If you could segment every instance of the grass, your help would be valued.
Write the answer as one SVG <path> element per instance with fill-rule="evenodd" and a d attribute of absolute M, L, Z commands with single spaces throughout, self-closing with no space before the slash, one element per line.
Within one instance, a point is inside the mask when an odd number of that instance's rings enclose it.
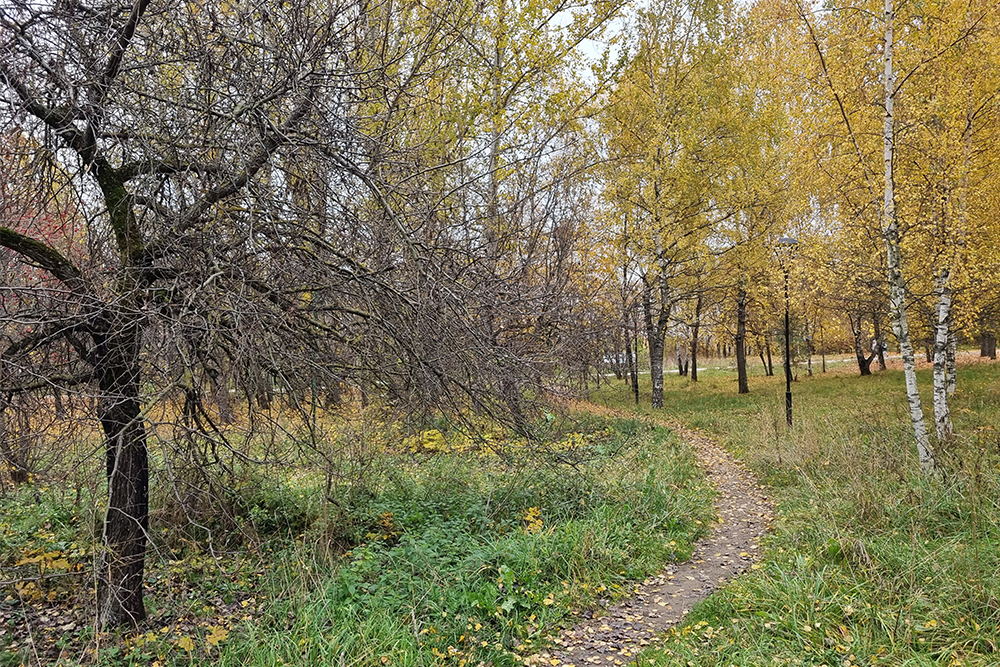
<path fill-rule="evenodd" d="M 513 665 L 536 650 L 554 627 L 573 622 L 575 614 L 629 592 L 631 582 L 687 556 L 711 513 L 711 494 L 688 449 L 668 432 L 633 420 L 602 420 L 578 415 L 568 420 L 545 419 L 538 426 L 546 445 L 532 448 L 485 425 L 478 445 L 440 421 L 407 438 L 397 428 L 351 431 L 319 445 L 336 466 L 320 472 L 303 460 L 293 468 L 233 472 L 236 483 L 226 491 L 226 520 L 214 524 L 206 504 L 196 524 L 170 528 L 178 515 L 167 494 L 157 500 L 155 545 L 146 578 L 151 621 L 141 634 L 124 639 L 93 634 L 86 612 L 91 593 L 77 584 L 89 567 L 101 496 L 91 487 L 66 488 L 37 482 L 3 498 L 0 538 L 3 578 L 61 574 L 3 594 L 0 609 L 0 664 L 218 665 Z M 731 369 L 706 369 L 697 384 L 668 375 L 665 414 L 713 432 L 768 484 L 779 509 L 760 564 L 695 609 L 661 646 L 640 656 L 640 665 L 1000 665 L 1000 440 L 994 427 L 1000 419 L 1000 366 L 963 364 L 953 405 L 960 439 L 940 455 L 948 476 L 943 481 L 921 477 L 910 439 L 901 373 L 891 370 L 861 379 L 845 364 L 818 373 L 794 383 L 795 427 L 784 428 L 784 379 L 753 376 L 750 395 L 739 396 Z M 610 383 L 594 394 L 593 400 L 624 408 L 630 401 L 624 384 Z"/>
<path fill-rule="evenodd" d="M 64 632 L 66 605 L 87 605 L 88 594 L 48 598 L 55 582 L 39 580 L 37 593 L 9 595 L 0 616 L 0 664 L 190 665 L 209 661 L 221 665 L 341 664 L 348 665 L 512 665 L 535 650 L 546 633 L 581 611 L 623 595 L 633 582 L 687 556 L 711 515 L 712 492 L 695 464 L 692 452 L 669 432 L 632 420 L 606 420 L 580 416 L 565 421 L 549 418 L 538 427 L 547 434 L 543 448 L 508 440 L 490 448 L 471 448 L 459 433 L 440 426 L 383 448 L 363 480 L 331 487 L 320 473 L 299 467 L 294 474 L 257 476 L 235 492 L 233 523 L 255 539 L 240 549 L 208 551 L 204 546 L 160 533 L 147 572 L 149 624 L 133 637 L 95 636 L 85 616 L 74 616 L 72 632 Z M 39 573 L 39 562 L 23 562 L 25 555 L 50 553 L 56 542 L 93 540 L 92 519 L 82 520 L 89 502 L 37 484 L 22 489 L 4 505 L 22 508 L 15 523 L 6 523 L 1 558 L 20 577 Z M 27 624 L 35 629 L 31 638 L 18 631 Z M 84 569 L 86 555 L 69 565 Z"/>
<path fill-rule="evenodd" d="M 909 431 L 901 371 L 886 371 L 864 379 L 854 375 L 848 365 L 832 373 L 801 377 L 793 386 L 795 426 L 784 428 L 784 378 L 754 378 L 749 396 L 737 396 L 734 374 L 708 371 L 696 385 L 676 376 L 667 379 L 666 411 L 684 421 L 716 433 L 720 441 L 743 458 L 770 487 L 779 509 L 763 560 L 753 570 L 695 609 L 684 626 L 673 631 L 663 647 L 644 653 L 641 665 L 946 665 L 1000 665 L 1000 442 L 994 429 L 1000 415 L 1000 366 L 972 363 L 959 369 L 959 390 L 953 401 L 959 440 L 940 455 L 948 476 L 944 481 L 921 478 Z M 595 397 L 610 404 L 626 404 L 625 388 L 611 385 Z M 930 386 L 929 372 L 920 371 L 921 385 Z"/>

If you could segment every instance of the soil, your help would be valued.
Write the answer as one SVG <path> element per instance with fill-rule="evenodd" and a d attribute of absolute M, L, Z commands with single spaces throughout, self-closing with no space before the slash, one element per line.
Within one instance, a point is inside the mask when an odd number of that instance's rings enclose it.
<path fill-rule="evenodd" d="M 554 639 L 549 649 L 527 659 L 526 664 L 583 667 L 590 665 L 624 665 L 634 661 L 638 653 L 662 638 L 668 629 L 680 622 L 693 607 L 727 582 L 749 568 L 759 556 L 759 541 L 773 516 L 773 505 L 755 477 L 729 454 L 703 434 L 668 420 L 656 419 L 657 423 L 669 428 L 695 448 L 699 464 L 718 491 L 716 506 L 718 519 L 710 528 L 709 535 L 697 544 L 692 558 L 684 563 L 671 565 L 657 575 L 635 586 L 633 595 L 602 613 L 572 628 L 564 630 Z"/>

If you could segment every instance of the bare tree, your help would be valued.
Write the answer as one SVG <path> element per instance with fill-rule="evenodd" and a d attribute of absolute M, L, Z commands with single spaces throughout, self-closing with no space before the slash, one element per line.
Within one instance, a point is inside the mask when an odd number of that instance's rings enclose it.
<path fill-rule="evenodd" d="M 423 7 L 428 15 L 406 32 L 402 9 L 347 0 L 315 4 L 189 5 L 137 0 L 133 3 L 13 3 L 0 10 L 0 97 L 9 133 L 20 137 L 30 159 L 11 182 L 34 184 L 41 197 L 6 200 L 0 234 L 3 261 L 18 278 L 4 292 L 0 369 L 1 415 L 14 396 L 69 391 L 95 396 L 93 418 L 103 435 L 109 497 L 96 569 L 99 627 L 137 625 L 145 616 L 142 587 L 149 518 L 150 443 L 156 438 L 168 459 L 196 439 L 207 451 L 189 457 L 200 467 L 253 458 L 205 408 L 214 401 L 220 421 L 233 419 L 232 397 L 242 397 L 250 430 L 277 395 L 302 409 L 309 400 L 334 400 L 343 386 L 408 405 L 486 412 L 526 429 L 530 397 L 539 395 L 561 346 L 566 347 L 565 324 L 580 299 L 569 275 L 580 267 L 574 252 L 579 222 L 566 195 L 581 171 L 559 121 L 503 159 L 529 165 L 527 176 L 493 188 L 488 148 L 461 122 L 431 112 L 448 104 L 427 95 L 429 79 L 455 80 L 449 54 L 467 44 L 463 32 L 477 16 L 468 7 Z M 20 223 L 39 218 L 39 211 L 59 211 L 81 229 L 81 249 Z M 159 437 L 163 419 L 173 424 L 172 439 Z M 165 406 L 156 424 L 149 416 L 156 405 Z"/>

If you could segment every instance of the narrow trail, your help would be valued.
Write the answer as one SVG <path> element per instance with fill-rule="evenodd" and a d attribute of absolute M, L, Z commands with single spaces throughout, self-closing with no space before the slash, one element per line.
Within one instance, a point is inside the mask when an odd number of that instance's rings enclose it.
<path fill-rule="evenodd" d="M 640 651 L 656 643 L 669 628 L 679 623 L 694 606 L 728 581 L 750 567 L 758 557 L 759 541 L 773 515 L 773 505 L 755 477 L 723 449 L 703 434 L 668 419 L 649 418 L 652 422 L 670 429 L 695 449 L 698 462 L 719 493 L 715 504 L 718 517 L 707 537 L 697 543 L 693 556 L 688 562 L 671 565 L 658 574 L 635 586 L 633 595 L 595 617 L 560 633 L 551 648 L 526 659 L 529 665 L 559 665 L 563 667 L 585 667 L 589 665 L 625 665 L 634 661 Z M 587 405 L 585 409 L 600 412 L 600 406 Z"/>

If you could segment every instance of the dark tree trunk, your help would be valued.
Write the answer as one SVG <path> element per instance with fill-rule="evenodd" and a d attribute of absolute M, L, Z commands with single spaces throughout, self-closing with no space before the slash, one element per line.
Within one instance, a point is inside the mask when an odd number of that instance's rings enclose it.
<path fill-rule="evenodd" d="M 827 367 L 825 353 L 825 343 L 824 330 L 821 321 L 820 326 L 820 337 L 821 335 L 820 347 L 822 363 L 822 372 L 825 373 L 827 372 Z"/>
<path fill-rule="evenodd" d="M 746 299 L 747 295 L 746 290 L 741 288 L 738 292 L 737 297 L 737 326 L 735 342 L 735 349 L 737 362 L 738 378 L 738 394 L 748 394 L 749 392 L 746 358 L 746 324 L 747 316 Z M 763 363 L 763 354 L 761 357 Z"/>
<path fill-rule="evenodd" d="M 10 480 L 15 487 L 24 484 L 28 481 L 28 471 L 24 464 L 23 450 L 20 446 L 16 447 L 12 439 L 7 420 L 7 409 L 13 396 L 9 395 L 0 396 L 0 459 L 6 466 Z"/>
<path fill-rule="evenodd" d="M 53 387 L 54 411 L 56 419 L 64 419 L 67 414 L 63 398 L 62 392 L 58 386 Z"/>
<path fill-rule="evenodd" d="M 865 357 L 865 348 L 863 339 L 864 335 L 862 327 L 862 316 L 859 314 L 856 321 L 850 313 L 848 317 L 854 340 L 854 348 L 861 377 L 871 375 L 870 364 L 877 354 L 873 351 L 869 357 Z"/>
<path fill-rule="evenodd" d="M 631 327 L 627 326 L 625 333 L 626 343 L 626 349 L 629 377 L 632 391 L 634 396 L 635 403 L 638 407 L 639 401 L 638 370 L 638 351 L 637 328 L 634 319 L 634 315 L 629 317 Z"/>
<path fill-rule="evenodd" d="M 873 311 L 872 315 L 873 319 L 873 327 L 876 343 L 876 347 L 874 351 L 877 356 L 880 370 L 886 370 L 886 366 L 883 345 L 883 339 L 880 326 L 880 320 L 877 312 Z"/>
<path fill-rule="evenodd" d="M 996 359 L 996 350 L 997 338 L 994 333 L 987 332 L 983 334 L 980 339 L 980 356 L 992 359 Z"/>
<path fill-rule="evenodd" d="M 214 399 L 219 415 L 220 423 L 228 425 L 234 423 L 235 419 L 231 402 L 227 382 L 221 378 L 212 382 L 212 387 Z M 339 399 L 335 389 L 332 393 L 335 399 Z"/>
<path fill-rule="evenodd" d="M 766 363 L 765 370 L 766 372 L 766 376 L 773 376 L 773 364 L 771 347 L 770 342 L 770 338 L 766 336 L 765 339 Z"/>
<path fill-rule="evenodd" d="M 115 322 L 106 335 L 99 338 L 95 355 L 99 372 L 100 398 L 98 408 L 99 419 L 106 438 L 106 459 L 109 495 L 97 575 L 98 591 L 98 627 L 137 627 L 146 617 L 143 601 L 143 576 L 148 524 L 148 479 L 147 438 L 139 393 L 140 379 L 138 364 L 139 333 L 136 326 Z"/>
<path fill-rule="evenodd" d="M 696 302 L 694 322 L 692 328 L 691 355 L 691 370 L 690 374 L 692 382 L 697 382 L 698 349 L 699 343 L 700 315 L 703 301 L 701 294 L 698 294 Z"/>

